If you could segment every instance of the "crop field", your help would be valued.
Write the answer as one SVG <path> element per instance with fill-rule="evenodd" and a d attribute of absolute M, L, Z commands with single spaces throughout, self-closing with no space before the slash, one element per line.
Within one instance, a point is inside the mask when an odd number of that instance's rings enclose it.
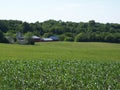
<path fill-rule="evenodd" d="M 0 90 L 120 90 L 120 44 L 111 43 L 107 43 L 83 42 L 78 43 L 76 42 L 39 42 L 41 43 L 37 43 L 34 45 L 28 45 L 6 44 L 0 44 Z"/>

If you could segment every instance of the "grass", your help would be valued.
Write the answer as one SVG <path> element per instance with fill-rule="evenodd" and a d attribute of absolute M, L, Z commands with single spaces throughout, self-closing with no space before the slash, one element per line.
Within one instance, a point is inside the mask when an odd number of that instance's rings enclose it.
<path fill-rule="evenodd" d="M 120 46 L 119 44 L 103 43 L 96 43 L 90 42 L 84 43 L 56 42 L 47 42 L 45 43 L 41 42 L 43 43 L 38 43 L 34 46 L 30 45 L 0 44 L 0 90 L 53 90 L 119 90 L 120 88 Z"/>
<path fill-rule="evenodd" d="M 26 59 L 30 60 L 37 59 L 35 60 L 44 59 L 49 59 L 53 60 L 60 59 L 64 60 L 69 59 L 86 60 L 106 60 L 119 61 L 120 57 L 119 53 L 120 51 L 120 46 L 119 44 L 103 43 L 79 43 L 59 42 L 49 42 L 45 43 L 38 43 L 35 45 L 34 46 L 30 45 L 15 45 L 9 44 L 11 45 L 4 44 L 0 44 L 0 60 L 4 60 L 2 59 L 9 60 L 7 59 L 14 60 L 26 60 Z"/>

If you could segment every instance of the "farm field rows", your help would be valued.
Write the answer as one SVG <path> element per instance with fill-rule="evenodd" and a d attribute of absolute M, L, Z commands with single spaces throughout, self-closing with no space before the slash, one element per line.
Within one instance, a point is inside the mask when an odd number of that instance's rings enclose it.
<path fill-rule="evenodd" d="M 42 43 L 37 43 L 34 45 L 22 45 L 12 44 L 0 44 L 0 90 L 53 90 L 109 90 L 119 90 L 120 88 L 120 46 L 119 44 L 107 43 L 83 42 L 79 43 L 75 42 L 76 43 L 66 42 L 40 42 Z"/>

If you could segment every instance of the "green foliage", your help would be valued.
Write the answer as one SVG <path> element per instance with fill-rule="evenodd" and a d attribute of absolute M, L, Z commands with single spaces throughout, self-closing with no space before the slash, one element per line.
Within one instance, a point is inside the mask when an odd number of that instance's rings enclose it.
<path fill-rule="evenodd" d="M 0 44 L 0 51 L 1 49 L 0 56 L 0 90 L 119 90 L 120 86 L 119 79 L 120 81 L 120 54 L 119 56 L 120 49 L 120 45 L 118 44 L 104 43 L 81 43 L 73 42 L 75 43 L 65 42 L 50 42 L 46 43 L 42 42 L 44 43 L 38 43 L 35 45 L 28 45 L 30 46 L 24 45 L 20 46 L 22 45 L 12 44 L 14 45 L 8 44 Z"/>
<path fill-rule="evenodd" d="M 120 24 L 112 23 L 107 23 L 105 24 L 96 22 L 93 20 L 91 20 L 85 23 L 86 22 L 78 22 L 80 23 L 72 22 L 66 22 L 59 20 L 60 21 L 52 20 L 48 20 L 43 22 L 39 22 L 31 23 L 25 22 L 14 20 L 0 20 L 0 30 L 5 33 L 12 30 L 13 33 L 14 31 L 14 35 L 16 32 L 21 32 L 25 34 L 25 33 L 30 32 L 31 32 L 36 35 L 38 36 L 45 37 L 49 37 L 50 35 L 50 34 L 59 36 L 61 37 L 60 40 L 64 41 L 62 34 L 63 35 L 64 33 L 65 37 L 71 37 L 75 39 L 72 41 L 75 41 L 76 35 L 80 34 L 78 33 L 82 33 L 85 34 L 80 37 L 84 39 L 83 40 L 79 40 L 77 41 L 82 41 L 89 42 L 87 41 L 100 42 L 112 42 L 119 43 L 119 39 L 118 36 L 120 35 L 116 35 L 116 33 L 120 34 Z M 111 39 L 113 40 L 110 40 L 110 37 L 115 37 Z M 111 35 L 112 33 L 112 36 Z M 105 36 L 106 35 L 108 36 Z"/>
<path fill-rule="evenodd" d="M 83 41 L 87 41 L 87 34 L 83 33 L 79 33 L 75 38 L 75 41 L 78 42 Z"/>
<path fill-rule="evenodd" d="M 0 30 L 5 33 L 8 29 L 7 23 L 4 21 L 0 20 Z"/>
<path fill-rule="evenodd" d="M 59 35 L 59 41 L 64 41 L 65 37 L 65 35 L 63 34 L 61 35 Z"/>
<path fill-rule="evenodd" d="M 115 40 L 117 41 L 114 41 L 120 43 L 120 33 L 115 33 L 114 36 L 115 34 Z"/>
<path fill-rule="evenodd" d="M 3 33 L 0 29 L 0 42 L 2 42 L 4 37 Z"/>
<path fill-rule="evenodd" d="M 6 39 L 10 42 L 8 43 L 15 43 L 16 41 L 16 34 L 13 34 L 15 33 L 11 30 L 6 33 L 5 34 Z"/>
<path fill-rule="evenodd" d="M 30 33 L 32 30 L 32 28 L 31 28 L 29 23 L 25 22 L 23 24 L 23 28 L 22 32 L 25 33 L 29 31 Z"/>
<path fill-rule="evenodd" d="M 114 42 L 115 37 L 114 36 L 114 35 L 110 33 L 111 34 L 109 34 L 105 36 L 105 40 L 111 42 L 109 41 Z"/>
<path fill-rule="evenodd" d="M 73 37 L 65 37 L 64 41 L 74 41 Z"/>
<path fill-rule="evenodd" d="M 48 38 L 51 36 L 53 36 L 53 34 L 51 33 L 44 33 L 43 37 Z"/>
<path fill-rule="evenodd" d="M 78 60 L 35 60 L 25 60 L 21 61 L 17 60 L 8 60 L 4 61 L 0 61 L 0 89 L 3 90 L 10 90 L 8 89 L 16 90 L 14 89 L 21 90 L 34 90 L 32 89 L 39 90 L 82 90 L 80 89 L 87 90 L 107 90 L 109 89 L 114 90 L 118 90 L 120 87 L 119 79 L 120 79 L 119 75 L 120 71 L 119 66 L 120 68 L 120 63 L 110 62 L 105 63 L 105 62 L 84 61 Z"/>
<path fill-rule="evenodd" d="M 34 45 L 33 37 L 32 39 L 33 33 L 31 32 L 27 32 L 24 37 L 25 39 L 28 43 L 26 44 L 29 44 Z"/>
<path fill-rule="evenodd" d="M 0 43 L 8 43 L 8 41 L 5 37 L 2 31 L 0 29 Z"/>

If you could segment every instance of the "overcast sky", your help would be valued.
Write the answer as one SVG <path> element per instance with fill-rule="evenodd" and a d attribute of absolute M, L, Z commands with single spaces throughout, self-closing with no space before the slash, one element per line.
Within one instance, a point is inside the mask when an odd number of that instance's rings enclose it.
<path fill-rule="evenodd" d="M 120 23 L 120 0 L 0 0 L 0 19 L 5 19 L 10 20 L 8 19 L 16 20 L 20 20 L 30 22 L 35 22 L 37 21 L 42 22 L 51 19 L 66 21 L 80 22 L 81 21 L 86 22 L 90 20 L 94 20 L 97 22 L 108 23 L 106 22 L 113 23 Z"/>

